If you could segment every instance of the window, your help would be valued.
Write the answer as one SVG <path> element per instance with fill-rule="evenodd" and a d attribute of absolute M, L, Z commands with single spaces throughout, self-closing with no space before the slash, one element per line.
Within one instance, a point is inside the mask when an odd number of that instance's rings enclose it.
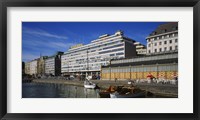
<path fill-rule="evenodd" d="M 116 53 L 116 55 L 123 55 L 125 53 Z"/>
<path fill-rule="evenodd" d="M 152 45 L 150 44 L 147 46 L 150 47 Z"/>
<path fill-rule="evenodd" d="M 167 41 L 164 41 L 164 44 L 167 44 Z"/>
<path fill-rule="evenodd" d="M 178 46 L 175 46 L 175 50 L 178 50 Z"/>
<path fill-rule="evenodd" d="M 157 46 L 157 43 L 155 43 L 154 46 Z"/>
<path fill-rule="evenodd" d="M 176 31 L 176 27 L 172 27 L 173 32 L 175 29 Z"/>
<path fill-rule="evenodd" d="M 162 50 L 162 48 L 159 48 L 159 52 L 163 51 Z"/>
<path fill-rule="evenodd" d="M 167 51 L 167 47 L 166 48 L 165 46 L 164 51 Z"/>
<path fill-rule="evenodd" d="M 157 52 L 157 49 L 153 50 L 156 52 Z"/>
<path fill-rule="evenodd" d="M 172 41 L 172 40 L 169 41 L 171 45 Z"/>
<path fill-rule="evenodd" d="M 168 30 L 164 29 L 163 28 L 162 33 L 164 33 Z"/>
<path fill-rule="evenodd" d="M 151 53 L 150 49 L 149 52 L 150 53 Z"/>
<path fill-rule="evenodd" d="M 170 46 L 170 50 L 172 50 L 172 46 Z"/>
<path fill-rule="evenodd" d="M 162 45 L 162 42 L 159 42 L 159 45 Z"/>
<path fill-rule="evenodd" d="M 178 41 L 178 39 L 175 39 L 175 43 L 179 42 Z"/>

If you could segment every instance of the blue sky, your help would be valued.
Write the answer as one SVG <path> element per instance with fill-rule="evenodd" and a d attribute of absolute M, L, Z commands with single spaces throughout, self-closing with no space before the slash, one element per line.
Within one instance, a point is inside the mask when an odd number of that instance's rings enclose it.
<path fill-rule="evenodd" d="M 114 34 L 117 30 L 121 30 L 124 31 L 124 35 L 137 41 L 141 42 L 141 43 L 146 45 L 146 41 L 145 38 L 154 30 L 161 24 L 165 23 L 163 22 L 23 22 L 22 25 L 22 58 L 24 62 L 29 61 L 38 58 L 40 55 L 47 56 L 53 55 L 56 51 L 62 51 L 64 52 L 68 50 L 70 46 L 72 46 L 79 43 L 87 44 L 91 42 L 91 40 L 94 40 L 98 38 L 98 36 L 105 34 Z"/>

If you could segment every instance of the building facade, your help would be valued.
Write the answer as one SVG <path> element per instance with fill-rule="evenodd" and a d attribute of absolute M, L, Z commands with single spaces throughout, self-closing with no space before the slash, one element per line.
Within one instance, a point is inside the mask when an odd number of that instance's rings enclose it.
<path fill-rule="evenodd" d="M 147 54 L 155 53 L 159 52 L 174 51 L 178 51 L 178 22 L 171 22 L 169 23 L 163 24 L 161 25 L 146 38 L 147 42 Z"/>
<path fill-rule="evenodd" d="M 171 80 L 178 76 L 178 53 L 176 52 L 168 52 L 166 53 L 158 54 L 138 57 L 130 59 L 112 60 L 110 65 L 102 67 L 101 74 L 101 79 L 104 80 L 116 80 L 114 79 L 121 80 L 130 80 L 147 79 L 147 76 L 150 74 L 154 77 L 158 79 L 166 79 Z"/>
<path fill-rule="evenodd" d="M 146 46 L 140 43 L 140 42 L 136 42 L 133 44 L 137 47 L 136 48 L 137 55 L 146 55 L 146 50 L 147 52 Z"/>
<path fill-rule="evenodd" d="M 26 62 L 25 65 L 25 74 L 30 74 L 30 62 Z"/>
<path fill-rule="evenodd" d="M 44 68 L 46 76 L 47 75 L 57 76 L 61 75 L 61 55 L 64 53 L 62 52 L 57 52 L 55 55 L 51 56 L 50 55 L 47 59 L 46 58 L 44 63 L 46 64 L 44 65 L 45 67 Z"/>
<path fill-rule="evenodd" d="M 109 64 L 111 59 L 128 58 L 130 58 L 136 56 L 136 49 L 134 43 L 135 41 L 131 39 L 124 36 L 122 31 L 117 31 L 115 34 L 111 35 L 106 34 L 101 36 L 97 39 L 86 45 L 79 44 L 79 45 L 71 47 L 69 50 L 62 55 L 61 61 L 61 66 L 62 66 L 61 70 L 62 74 L 74 73 L 93 74 L 99 74 L 100 70 L 101 70 L 101 66 L 105 66 Z"/>
<path fill-rule="evenodd" d="M 45 74 L 45 59 L 47 59 L 47 56 L 40 56 L 42 57 L 38 58 L 37 72 L 37 73 L 40 77 L 41 76 Z"/>
<path fill-rule="evenodd" d="M 34 60 L 30 61 L 31 62 L 26 62 L 25 65 L 25 74 L 32 75 L 36 75 L 37 73 L 37 62 L 38 64 L 37 59 Z"/>
<path fill-rule="evenodd" d="M 38 63 L 37 65 L 38 61 L 36 58 L 35 60 L 31 61 L 30 64 L 30 70 L 29 74 L 32 75 L 37 75 L 37 67 Z"/>

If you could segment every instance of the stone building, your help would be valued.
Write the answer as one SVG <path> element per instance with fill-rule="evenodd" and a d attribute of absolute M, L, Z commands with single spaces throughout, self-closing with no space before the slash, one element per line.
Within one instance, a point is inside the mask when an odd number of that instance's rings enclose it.
<path fill-rule="evenodd" d="M 146 36 L 147 44 L 147 54 L 162 52 L 173 51 L 178 51 L 178 22 L 168 22 L 170 23 L 163 24 L 159 26 L 158 27 L 158 28 L 154 30 L 156 31 L 153 31 L 147 38 Z"/>

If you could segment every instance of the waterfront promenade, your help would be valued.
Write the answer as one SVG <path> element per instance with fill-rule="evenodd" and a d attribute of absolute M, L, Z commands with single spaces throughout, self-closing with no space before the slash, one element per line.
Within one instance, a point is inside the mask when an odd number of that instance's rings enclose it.
<path fill-rule="evenodd" d="M 133 84 L 141 89 L 148 91 L 154 94 L 155 95 L 163 97 L 178 97 L 178 85 L 166 84 L 147 83 L 146 83 L 133 83 Z M 35 79 L 31 81 L 35 83 L 42 83 L 59 84 L 71 85 L 78 86 L 84 86 L 84 81 L 75 80 L 71 80 L 53 79 Z M 128 80 L 120 81 L 121 80 L 116 81 L 116 82 L 112 80 L 113 81 L 107 80 L 90 80 L 94 83 L 97 84 L 100 88 L 101 89 L 106 89 L 110 86 L 131 86 L 128 84 Z"/>

